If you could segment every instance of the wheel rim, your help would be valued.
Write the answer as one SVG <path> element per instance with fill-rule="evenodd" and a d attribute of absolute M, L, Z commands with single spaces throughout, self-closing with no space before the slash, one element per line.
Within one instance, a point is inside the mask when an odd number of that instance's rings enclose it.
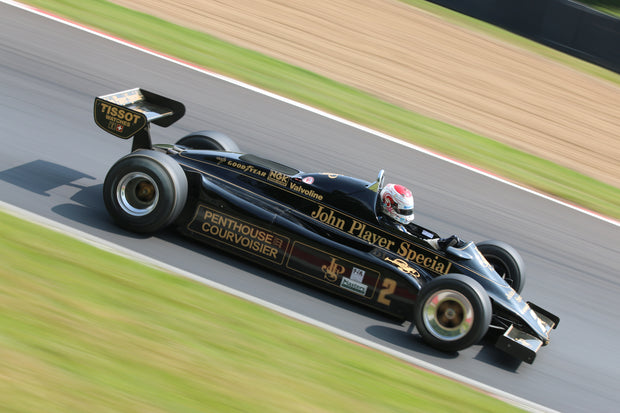
<path fill-rule="evenodd" d="M 471 302 L 462 294 L 456 291 L 450 290 L 441 290 L 436 292 L 428 298 L 424 306 L 423 315 L 423 319 L 426 329 L 435 337 L 445 341 L 453 341 L 463 338 L 472 328 L 474 320 L 474 311 Z"/>
<path fill-rule="evenodd" d="M 119 204 L 123 211 L 132 216 L 145 216 L 154 210 L 157 204 L 159 197 L 159 193 L 158 188 L 155 182 L 151 177 L 144 173 L 138 172 L 134 172 L 124 176 L 119 182 L 116 195 Z"/>

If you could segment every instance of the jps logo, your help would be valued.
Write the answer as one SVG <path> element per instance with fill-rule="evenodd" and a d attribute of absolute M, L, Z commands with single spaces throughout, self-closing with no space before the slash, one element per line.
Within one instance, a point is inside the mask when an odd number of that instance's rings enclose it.
<path fill-rule="evenodd" d="M 337 263 L 335 258 L 332 257 L 331 261 L 329 265 L 323 265 L 321 268 L 324 274 L 325 279 L 331 282 L 337 281 L 338 277 L 342 275 L 345 271 L 345 267 Z"/>
<path fill-rule="evenodd" d="M 286 186 L 288 185 L 288 181 L 289 177 L 286 175 L 282 173 L 272 170 L 271 169 L 268 176 L 268 180 L 281 185 Z"/>

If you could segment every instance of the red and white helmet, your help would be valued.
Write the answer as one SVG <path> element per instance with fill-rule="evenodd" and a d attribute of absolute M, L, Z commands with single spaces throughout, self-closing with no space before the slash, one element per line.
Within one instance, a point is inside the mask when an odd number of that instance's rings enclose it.
<path fill-rule="evenodd" d="M 380 195 L 381 199 L 382 212 L 387 216 L 402 224 L 410 224 L 414 219 L 414 215 L 413 211 L 414 207 L 414 200 L 411 191 L 402 185 L 397 185 L 390 183 L 385 186 L 381 191 Z"/>

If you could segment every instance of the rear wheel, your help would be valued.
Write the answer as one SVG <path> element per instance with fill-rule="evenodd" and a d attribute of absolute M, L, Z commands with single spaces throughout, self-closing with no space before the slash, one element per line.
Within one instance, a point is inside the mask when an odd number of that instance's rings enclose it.
<path fill-rule="evenodd" d="M 456 274 L 450 274 L 434 279 L 422 287 L 418 296 L 414 311 L 414 322 L 423 340 L 432 347 L 444 351 L 458 351 L 466 348 L 476 343 L 482 339 L 487 331 L 491 320 L 492 312 L 491 302 L 486 292 L 479 283 L 468 277 Z"/>
<path fill-rule="evenodd" d="M 523 260 L 519 253 L 514 248 L 502 241 L 488 240 L 475 245 L 481 253 L 498 274 L 520 295 L 525 285 L 525 265 Z"/>
<path fill-rule="evenodd" d="M 198 131 L 190 134 L 180 139 L 176 144 L 182 146 L 192 149 L 225 151 L 230 152 L 240 152 L 240 150 L 236 143 L 229 137 L 223 133 L 215 131 Z"/>
<path fill-rule="evenodd" d="M 103 195 L 106 208 L 116 223 L 121 227 L 135 232 L 146 233 L 153 233 L 172 223 L 178 216 L 185 205 L 188 189 L 187 179 L 180 165 L 170 157 L 160 152 L 149 150 L 139 150 L 122 158 L 113 165 L 105 178 Z"/>

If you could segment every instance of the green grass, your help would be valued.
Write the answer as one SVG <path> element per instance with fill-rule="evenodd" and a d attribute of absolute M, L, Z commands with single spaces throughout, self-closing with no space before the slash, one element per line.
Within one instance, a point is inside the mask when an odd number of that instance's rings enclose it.
<path fill-rule="evenodd" d="M 418 369 L 384 354 L 349 342 L 317 328 L 290 319 L 259 306 L 228 295 L 190 280 L 168 274 L 98 249 L 61 234 L 19 219 L 0 211 L 0 368 L 0 398 L 3 412 L 89 413 L 106 412 L 266 412 L 409 412 L 417 411 L 508 412 L 517 409 L 465 386 Z"/>
<path fill-rule="evenodd" d="M 26 2 L 134 42 L 258 86 L 398 137 L 474 165 L 554 196 L 612 217 L 620 218 L 620 189 L 584 176 L 566 168 L 527 154 L 492 140 L 400 108 L 367 94 L 300 68 L 292 66 L 252 51 L 235 46 L 203 33 L 193 31 L 141 13 L 126 9 L 106 1 L 94 0 L 27 0 Z M 407 0 L 412 4 L 466 24 L 475 25 L 558 59 L 577 68 L 620 84 L 620 76 L 497 29 L 421 0 Z"/>

